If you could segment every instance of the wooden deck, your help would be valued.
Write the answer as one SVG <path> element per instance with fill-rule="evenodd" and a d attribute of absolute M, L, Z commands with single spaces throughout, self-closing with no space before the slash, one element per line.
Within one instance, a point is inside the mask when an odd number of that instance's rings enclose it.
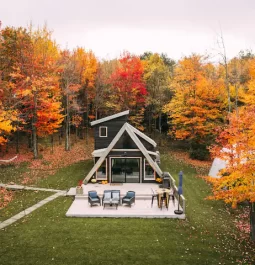
<path fill-rule="evenodd" d="M 178 202 L 176 199 L 174 204 L 172 200 L 169 203 L 169 207 L 167 210 L 164 206 L 162 210 L 157 206 L 157 202 L 155 199 L 152 208 L 151 203 L 152 191 L 158 189 L 158 184 L 130 184 L 124 183 L 126 184 L 113 186 L 109 184 L 104 185 L 100 184 L 89 184 L 83 186 L 83 195 L 75 195 L 75 188 L 70 189 L 67 194 L 71 196 L 75 196 L 75 200 L 74 201 L 68 210 L 66 214 L 67 217 L 99 217 L 122 218 L 172 218 L 185 219 L 185 214 L 177 215 L 173 212 L 178 208 Z M 136 191 L 136 201 L 131 208 L 126 205 L 120 205 L 116 210 L 116 207 L 107 207 L 103 210 L 103 206 L 96 205 L 92 207 L 88 204 L 87 195 L 89 190 L 96 190 L 101 199 L 104 190 L 120 190 L 121 194 L 121 197 L 125 196 L 127 191 Z"/>

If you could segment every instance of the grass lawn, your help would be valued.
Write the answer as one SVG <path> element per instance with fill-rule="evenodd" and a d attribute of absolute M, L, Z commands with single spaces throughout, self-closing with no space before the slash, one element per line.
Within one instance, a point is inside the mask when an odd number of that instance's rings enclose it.
<path fill-rule="evenodd" d="M 18 222 L 0 231 L 0 264 L 6 265 L 51 264 L 128 264 L 147 265 L 176 264 L 180 265 L 189 264 L 199 265 L 232 264 L 254 264 L 254 262 L 239 263 L 236 261 L 244 257 L 242 243 L 236 239 L 238 234 L 233 224 L 233 214 L 225 207 L 223 203 L 203 200 L 210 192 L 210 188 L 201 178 L 197 178 L 195 169 L 179 161 L 168 155 L 162 155 L 161 159 L 163 171 L 169 171 L 177 180 L 180 169 L 184 171 L 184 195 L 187 200 L 187 220 L 163 219 L 127 219 L 81 218 L 66 218 L 65 214 L 72 202 L 71 198 L 61 197 L 39 209 Z M 76 185 L 82 174 L 90 167 L 82 162 L 57 172 L 56 176 L 50 176 L 46 184 L 54 188 L 63 188 Z"/>
<path fill-rule="evenodd" d="M 23 179 L 23 173 L 24 173 L 28 170 L 27 167 L 28 163 L 24 162 L 19 165 L 20 166 L 15 166 L 14 164 L 0 165 L 0 183 L 2 183 L 6 184 L 10 182 L 13 182 L 17 184 L 21 184 L 21 182 Z"/>
<path fill-rule="evenodd" d="M 6 208 L 0 210 L 0 222 L 1 222 L 13 216 L 44 199 L 49 196 L 50 196 L 55 193 L 50 192 L 34 191 L 29 191 L 17 190 L 12 192 L 14 197 L 13 199 Z"/>
<path fill-rule="evenodd" d="M 65 190 L 69 189 L 70 187 L 74 187 L 78 185 L 79 180 L 83 180 L 93 165 L 93 161 L 91 160 L 85 160 L 87 161 L 82 161 L 74 164 L 68 167 L 60 169 L 57 173 L 53 175 L 43 179 L 39 180 L 36 184 L 37 187 L 50 188 L 56 189 Z"/>

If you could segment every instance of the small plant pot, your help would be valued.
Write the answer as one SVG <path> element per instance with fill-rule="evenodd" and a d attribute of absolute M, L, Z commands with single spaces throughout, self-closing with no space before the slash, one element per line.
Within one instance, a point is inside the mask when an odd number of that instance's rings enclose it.
<path fill-rule="evenodd" d="M 83 190 L 82 186 L 77 186 L 76 189 L 76 195 L 82 195 L 83 194 Z"/>

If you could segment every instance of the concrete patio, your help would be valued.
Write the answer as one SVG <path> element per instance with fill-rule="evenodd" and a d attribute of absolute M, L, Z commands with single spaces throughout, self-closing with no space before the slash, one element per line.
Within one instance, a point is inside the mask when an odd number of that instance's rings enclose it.
<path fill-rule="evenodd" d="M 151 208 L 152 189 L 155 193 L 158 188 L 158 184 L 147 184 L 143 183 L 133 184 L 135 183 L 129 184 L 126 183 L 122 185 L 100 184 L 93 184 L 83 185 L 83 194 L 79 195 L 76 195 L 76 188 L 72 188 L 68 191 L 67 195 L 72 196 L 76 196 L 74 201 L 68 210 L 66 214 L 67 217 L 100 217 L 123 218 L 172 218 L 185 219 L 185 214 L 177 215 L 173 212 L 178 208 L 178 201 L 173 202 L 173 200 L 170 200 L 168 210 L 164 206 L 162 210 L 157 206 L 157 200 L 154 200 L 154 204 Z M 89 190 L 96 190 L 100 198 L 102 198 L 104 190 L 120 190 L 121 198 L 125 195 L 127 191 L 136 191 L 136 202 L 131 207 L 124 205 L 119 205 L 117 210 L 115 207 L 107 207 L 103 210 L 103 206 L 96 205 L 92 207 L 88 204 L 88 197 L 87 195 Z"/>

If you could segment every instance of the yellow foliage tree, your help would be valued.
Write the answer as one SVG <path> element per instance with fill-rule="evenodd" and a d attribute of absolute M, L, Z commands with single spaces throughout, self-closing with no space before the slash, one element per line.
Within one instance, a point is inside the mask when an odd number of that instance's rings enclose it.
<path fill-rule="evenodd" d="M 170 135 L 174 135 L 176 139 L 189 141 L 191 153 L 191 157 L 202 159 L 205 158 L 207 153 L 205 148 L 210 145 L 215 135 L 215 128 L 222 122 L 226 105 L 226 94 L 224 90 L 224 81 L 218 78 L 217 71 L 212 64 L 206 64 L 201 56 L 194 55 L 180 61 L 175 70 L 172 88 L 174 95 L 171 101 L 165 105 L 164 110 L 169 116 L 173 126 L 169 132 Z M 199 152 L 196 151 L 198 148 Z"/>

